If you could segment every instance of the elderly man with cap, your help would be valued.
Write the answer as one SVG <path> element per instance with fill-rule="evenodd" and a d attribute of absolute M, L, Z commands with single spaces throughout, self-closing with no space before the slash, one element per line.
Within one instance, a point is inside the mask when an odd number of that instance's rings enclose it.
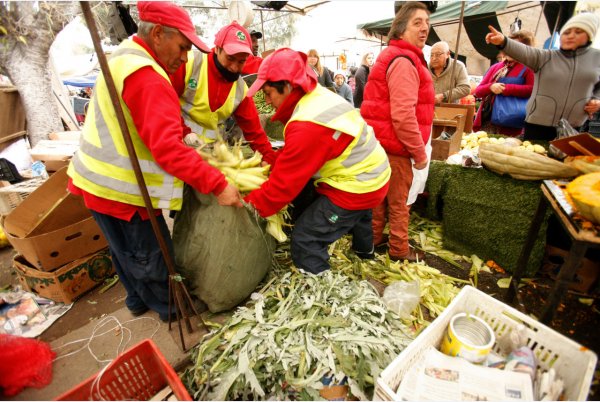
<path fill-rule="evenodd" d="M 260 216 L 267 217 L 276 213 L 293 200 L 310 181 L 314 179 L 315 197 L 295 222 L 291 237 L 291 256 L 296 266 L 312 273 L 317 274 L 329 268 L 328 246 L 347 233 L 353 233 L 352 248 L 360 258 L 373 258 L 374 253 L 371 223 L 371 209 L 382 201 L 388 189 L 390 169 L 385 152 L 376 139 L 372 130 L 361 117 L 359 112 L 341 97 L 318 84 L 316 74 L 308 64 L 306 54 L 283 47 L 264 59 L 259 71 L 257 79 L 246 95 L 251 96 L 262 88 L 267 103 L 277 109 L 272 119 L 284 123 L 285 144 L 268 179 L 260 188 L 249 193 L 243 200 L 256 209 Z"/>
<path fill-rule="evenodd" d="M 590 13 L 581 13 L 570 18 L 560 30 L 560 49 L 556 50 L 539 49 L 524 45 L 506 37 L 491 26 L 489 26 L 490 33 L 486 34 L 486 42 L 496 45 L 507 55 L 530 68 L 534 71 L 535 81 L 532 93 L 527 104 L 524 131 L 524 138 L 530 140 L 553 140 L 557 135 L 557 127 L 560 119 L 566 119 L 573 128 L 579 129 L 591 115 L 600 110 L 600 51 L 591 47 L 600 25 L 600 17 Z"/>
<path fill-rule="evenodd" d="M 220 205 L 241 206 L 238 190 L 228 183 L 222 174 L 203 160 L 197 152 L 183 143 L 184 126 L 180 114 L 179 99 L 171 84 L 169 74 L 173 73 L 185 62 L 192 45 L 207 53 L 209 48 L 196 36 L 194 27 L 187 12 L 174 4 L 166 2 L 139 2 L 137 6 L 140 20 L 138 35 L 122 42 L 108 61 L 128 127 L 159 225 L 170 250 L 173 244 L 161 209 L 179 210 L 182 202 L 183 181 L 200 192 L 216 194 Z M 99 75 L 83 129 L 80 148 L 73 158 L 68 170 L 70 192 L 81 196 L 100 227 L 108 242 L 114 266 L 127 293 L 125 304 L 135 317 L 151 309 L 156 311 L 162 321 L 168 320 L 168 271 L 150 221 L 128 154 L 104 77 Z"/>
<path fill-rule="evenodd" d="M 247 59 L 252 53 L 252 44 L 247 30 L 237 23 L 234 22 L 222 28 L 216 35 L 215 46 L 210 53 L 206 54 L 196 51 L 189 52 L 187 63 L 179 68 L 172 78 L 173 85 L 179 95 L 183 117 L 191 131 L 186 137 L 186 142 L 192 145 L 214 141 L 224 134 L 225 121 L 231 116 L 233 116 L 253 150 L 260 152 L 267 163 L 274 163 L 276 156 L 263 129 L 253 100 L 245 97 L 248 88 L 241 75 L 242 69 Z"/>
<path fill-rule="evenodd" d="M 450 56 L 450 49 L 447 42 L 441 41 L 434 44 L 431 48 L 429 69 L 433 82 L 435 93 L 435 102 L 438 104 L 443 102 L 450 103 L 456 103 L 462 98 L 469 95 L 471 89 L 466 68 L 462 62 L 453 60 Z"/>

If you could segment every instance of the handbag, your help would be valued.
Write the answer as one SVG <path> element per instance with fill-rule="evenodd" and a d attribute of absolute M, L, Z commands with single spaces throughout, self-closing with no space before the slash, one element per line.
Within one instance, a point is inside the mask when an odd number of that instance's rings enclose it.
<path fill-rule="evenodd" d="M 517 128 L 523 128 L 526 115 L 526 106 L 529 98 L 525 98 L 513 96 L 505 96 L 501 94 L 497 94 L 492 109 L 491 123 L 498 126 Z M 504 77 L 499 79 L 498 82 L 509 84 L 523 84 L 524 80 L 523 75 L 527 67 L 523 66 L 523 68 L 517 77 Z"/>
<path fill-rule="evenodd" d="M 493 103 L 495 95 L 493 94 L 489 94 L 482 99 L 480 107 L 481 109 L 481 122 L 482 124 L 490 121 L 491 120 L 492 110 Z"/>

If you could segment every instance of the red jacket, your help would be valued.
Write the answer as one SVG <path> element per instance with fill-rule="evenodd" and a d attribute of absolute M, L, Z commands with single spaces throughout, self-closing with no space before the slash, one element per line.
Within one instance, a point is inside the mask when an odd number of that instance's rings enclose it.
<path fill-rule="evenodd" d="M 365 89 L 361 112 L 362 116 L 373 128 L 380 143 L 389 154 L 411 157 L 417 162 L 425 161 L 427 157 L 424 150 L 424 145 L 429 139 L 433 120 L 435 93 L 431 77 L 426 62 L 420 49 L 402 40 L 391 40 L 388 47 L 380 54 L 371 70 Z M 397 67 L 402 67 L 403 74 L 399 74 Z"/>
<path fill-rule="evenodd" d="M 335 130 L 311 122 L 301 121 L 294 121 L 285 126 L 285 144 L 267 181 L 258 189 L 253 191 L 244 198 L 245 201 L 251 203 L 264 218 L 276 213 L 295 198 L 314 175 L 326 162 L 339 156 L 353 140 L 352 136 L 342 133 L 340 139 L 336 141 L 333 135 Z M 337 206 L 351 210 L 357 210 L 374 208 L 382 201 L 387 193 L 389 184 L 374 192 L 362 194 L 349 193 L 321 183 L 317 188 L 317 192 L 326 196 Z M 298 102 L 306 94 L 300 88 L 296 88 L 284 101 L 277 112 L 272 118 L 286 124 L 289 120 Z"/>
<path fill-rule="evenodd" d="M 247 75 L 257 73 L 260 66 L 263 60 L 263 58 L 257 56 L 251 55 L 249 55 L 244 66 L 242 70 L 242 75 Z"/>
<path fill-rule="evenodd" d="M 526 69 L 523 75 L 524 80 L 524 84 L 505 84 L 505 89 L 503 94 L 507 96 L 513 96 L 525 98 L 529 98 L 532 92 L 534 81 L 534 74 L 532 70 L 522 64 L 515 61 L 515 65 L 510 69 L 506 76 L 509 77 L 517 77 L 521 72 L 522 68 Z M 492 65 L 488 70 L 480 83 L 474 91 L 475 96 L 482 99 L 491 93 L 491 87 L 495 74 L 506 64 L 503 62 Z M 473 126 L 473 131 L 479 131 L 482 125 L 481 118 L 481 107 L 477 111 Z M 520 128 L 502 127 L 502 133 L 508 135 L 518 135 L 523 131 Z"/>
<path fill-rule="evenodd" d="M 125 79 L 122 97 L 130 112 L 139 134 L 159 165 L 168 173 L 179 178 L 201 192 L 219 194 L 226 188 L 227 182 L 222 173 L 204 161 L 196 151 L 183 143 L 184 124 L 181 115 L 178 96 L 171 85 L 150 67 L 145 67 L 136 71 Z M 70 192 L 83 196 L 86 207 L 95 211 L 128 221 L 138 212 L 143 219 L 149 218 L 145 208 L 98 197 L 74 186 L 70 179 L 68 187 Z M 145 49 L 160 64 L 159 60 L 149 47 L 138 37 L 134 35 L 133 40 Z M 161 211 L 156 209 L 155 214 L 159 215 Z"/>
<path fill-rule="evenodd" d="M 258 113 L 255 105 L 253 99 L 245 97 L 234 112 L 233 116 L 236 122 L 243 132 L 245 139 L 249 142 L 252 149 L 261 153 L 264 160 L 270 164 L 274 163 L 276 158 L 276 154 L 273 150 L 266 134 L 260 123 Z M 232 87 L 235 83 L 226 81 L 219 72 L 213 60 L 215 49 L 207 56 L 208 66 L 208 92 L 210 109 L 214 111 L 221 107 L 226 101 Z M 185 79 L 186 67 L 184 63 L 171 77 L 173 85 L 178 96 L 182 95 L 185 89 Z M 184 135 L 190 133 L 190 129 L 186 127 L 186 131 Z"/>

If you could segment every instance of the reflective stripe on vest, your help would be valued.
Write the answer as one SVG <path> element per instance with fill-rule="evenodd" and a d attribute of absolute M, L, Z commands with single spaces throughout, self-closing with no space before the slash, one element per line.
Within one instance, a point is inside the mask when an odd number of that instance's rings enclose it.
<path fill-rule="evenodd" d="M 76 186 L 99 197 L 139 206 L 145 205 L 131 165 L 127 150 L 104 77 L 99 75 L 82 133 L 80 149 L 76 152 L 69 167 L 68 173 Z M 139 136 L 129 111 L 122 99 L 123 82 L 129 75 L 143 67 L 150 66 L 165 79 L 170 80 L 165 72 L 143 48 L 130 40 L 125 40 L 111 56 L 109 64 L 141 170 L 154 208 L 180 209 L 183 192 L 183 182 L 165 172 L 155 161 L 152 155 Z"/>
<path fill-rule="evenodd" d="M 240 77 L 234 85 L 232 84 L 231 89 L 225 102 L 220 108 L 213 112 L 210 108 L 208 93 L 208 64 L 207 59 L 208 55 L 195 50 L 188 53 L 188 61 L 186 65 L 185 88 L 184 92 L 180 98 L 180 102 L 182 110 L 182 115 L 186 124 L 191 128 L 192 132 L 210 139 L 216 140 L 218 136 L 224 133 L 224 121 L 231 116 L 245 97 L 247 90 L 247 86 L 244 80 Z"/>
<path fill-rule="evenodd" d="M 378 190 L 388 182 L 391 172 L 387 155 L 375 137 L 373 130 L 364 122 L 358 110 L 354 108 L 340 96 L 318 85 L 315 89 L 300 99 L 288 123 L 295 121 L 307 121 L 336 130 L 332 136 L 336 141 L 343 133 L 353 136 L 353 140 L 340 156 L 325 163 L 321 169 L 313 176 L 316 184 L 322 182 L 341 190 L 353 193 L 365 193 Z M 323 105 L 332 105 L 324 110 Z"/>

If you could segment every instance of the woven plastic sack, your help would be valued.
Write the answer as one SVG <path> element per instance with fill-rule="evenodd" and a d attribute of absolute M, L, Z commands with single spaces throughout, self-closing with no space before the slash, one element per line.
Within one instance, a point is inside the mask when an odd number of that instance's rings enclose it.
<path fill-rule="evenodd" d="M 52 364 L 55 354 L 47 343 L 40 341 L 19 336 L 4 334 L 0 334 L 0 387 L 5 396 L 13 396 L 18 394 L 23 388 L 28 387 L 42 388 L 50 383 L 52 378 Z"/>
<path fill-rule="evenodd" d="M 270 268 L 275 245 L 274 239 L 265 232 L 266 222 L 259 222 L 247 209 L 219 205 L 215 196 L 202 194 L 186 186 L 182 209 L 176 216 L 173 232 L 173 237 L 175 260 L 179 271 L 184 277 L 190 292 L 206 303 L 210 311 L 214 313 L 231 309 L 241 303 L 253 292 Z"/>

